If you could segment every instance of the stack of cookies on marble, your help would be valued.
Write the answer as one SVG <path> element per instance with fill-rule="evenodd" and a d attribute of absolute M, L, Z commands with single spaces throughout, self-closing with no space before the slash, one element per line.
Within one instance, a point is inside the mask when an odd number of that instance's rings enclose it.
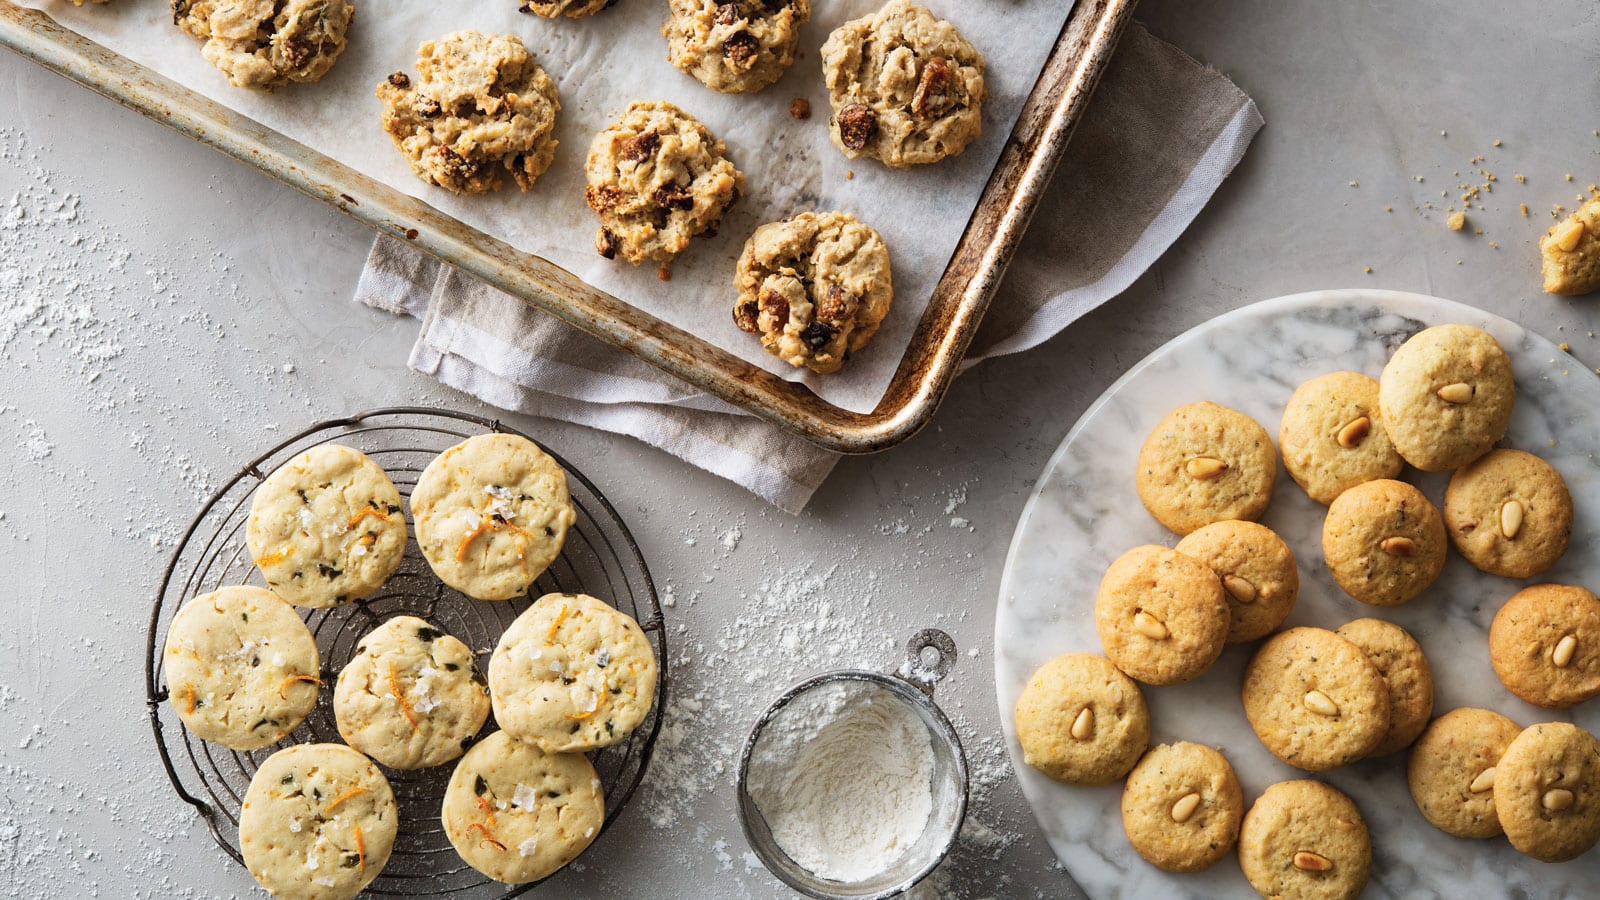
<path fill-rule="evenodd" d="M 238 819 L 240 847 L 249 872 L 275 897 L 353 898 L 381 874 L 402 826 L 395 798 L 383 769 L 416 770 L 456 762 L 439 812 L 445 834 L 466 863 L 498 882 L 525 883 L 545 877 L 575 859 L 597 835 L 606 818 L 602 785 L 585 752 L 621 742 L 644 720 L 654 701 L 658 669 L 653 649 L 636 620 L 592 596 L 548 593 L 519 615 L 501 636 L 484 677 L 469 646 L 423 619 L 403 614 L 384 621 L 358 641 L 334 686 L 333 711 L 343 743 L 295 744 L 275 752 L 256 769 Z M 162 658 L 169 699 L 185 727 L 197 737 L 240 751 L 258 750 L 288 738 L 312 711 L 324 680 L 315 639 L 294 607 L 323 609 L 351 604 L 377 624 L 361 601 L 376 594 L 401 565 L 408 539 L 401 495 L 381 466 L 354 448 L 323 443 L 298 455 L 266 477 L 255 491 L 246 530 L 246 546 L 268 587 L 232 585 L 192 599 L 180 609 L 169 626 Z M 497 432 L 473 437 L 443 452 L 423 470 L 409 501 L 419 549 L 438 579 L 476 601 L 501 601 L 525 596 L 561 550 L 575 517 L 563 469 L 531 440 Z M 480 736 L 492 707 L 499 730 Z"/>
<path fill-rule="evenodd" d="M 1600 740 L 1575 725 L 1557 721 L 1523 728 L 1490 709 L 1459 708 L 1433 720 L 1433 674 L 1421 647 L 1402 627 L 1379 618 L 1356 619 L 1334 631 L 1304 626 L 1276 632 L 1295 604 L 1300 582 L 1294 552 L 1276 533 L 1257 522 L 1270 504 L 1278 457 L 1267 431 L 1247 415 L 1210 402 L 1174 409 L 1150 434 L 1138 455 L 1137 490 L 1150 515 L 1182 537 L 1174 549 L 1153 545 L 1133 548 L 1111 564 L 1100 584 L 1094 616 L 1105 656 L 1065 653 L 1032 675 L 1015 708 L 1017 732 L 1028 764 L 1065 783 L 1100 786 L 1127 776 L 1121 807 L 1129 844 L 1150 863 L 1173 872 L 1203 871 L 1234 850 L 1250 884 L 1266 897 L 1356 897 L 1371 868 L 1371 836 L 1355 803 L 1331 785 L 1308 779 L 1274 784 L 1246 811 L 1239 781 L 1227 759 L 1213 748 L 1185 741 L 1149 748 L 1151 719 L 1139 685 L 1176 685 L 1203 676 L 1228 644 L 1265 638 L 1248 664 L 1241 689 L 1244 712 L 1261 744 L 1286 764 L 1316 773 L 1411 748 L 1407 773 L 1411 793 L 1426 820 L 1449 834 L 1473 839 L 1505 835 L 1520 852 L 1549 863 L 1575 858 L 1600 842 Z M 1533 453 L 1493 447 L 1506 433 L 1516 392 L 1509 359 L 1491 334 L 1466 325 L 1444 325 L 1420 331 L 1396 351 L 1378 380 L 1348 371 L 1320 376 L 1298 387 L 1286 403 L 1278 436 L 1284 467 L 1313 500 L 1329 506 L 1321 533 L 1325 564 L 1345 594 L 1372 607 L 1393 607 L 1416 598 L 1441 574 L 1449 545 L 1483 573 L 1525 579 L 1549 569 L 1567 550 L 1573 505 L 1562 475 Z M 1488 652 L 1500 680 L 1518 697 L 1545 708 L 1566 708 L 1600 694 L 1600 598 L 1576 585 L 1539 584 L 1507 599 L 1490 628 Z M 1442 514 L 1419 489 L 1398 479 L 1407 463 L 1424 472 L 1452 471 Z"/>

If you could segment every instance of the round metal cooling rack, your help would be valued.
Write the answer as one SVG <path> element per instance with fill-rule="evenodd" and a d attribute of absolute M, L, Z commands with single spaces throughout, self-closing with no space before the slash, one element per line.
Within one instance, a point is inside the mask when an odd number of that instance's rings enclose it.
<path fill-rule="evenodd" d="M 606 813 L 601 835 L 616 820 L 644 776 L 661 723 L 669 681 L 665 626 L 655 589 L 638 546 L 610 503 L 584 475 L 553 453 L 567 474 L 576 517 L 560 556 L 524 597 L 509 601 L 477 601 L 448 588 L 431 571 L 417 546 L 412 526 L 400 570 L 374 596 L 332 609 L 298 609 L 317 640 L 324 685 L 307 720 L 280 744 L 244 753 L 191 736 L 168 706 L 161 658 L 166 631 L 179 606 L 196 596 L 234 583 L 265 586 L 245 547 L 244 532 L 254 490 L 274 469 L 314 445 L 335 442 L 360 450 L 382 466 L 407 499 L 420 473 L 439 452 L 473 435 L 490 432 L 520 433 L 496 421 L 452 411 L 387 407 L 316 424 L 251 461 L 212 497 L 192 522 L 169 563 L 149 621 L 146 668 L 148 709 L 160 757 L 178 795 L 196 809 L 221 847 L 242 864 L 237 831 L 241 803 L 256 768 L 276 750 L 300 742 L 341 742 L 332 711 L 332 685 L 359 639 L 382 622 L 397 615 L 419 615 L 472 647 L 483 670 L 503 630 L 538 596 L 548 592 L 581 592 L 600 597 L 637 619 L 656 652 L 660 680 L 654 708 L 626 742 L 590 754 L 605 790 Z M 535 885 L 506 886 L 488 879 L 462 862 L 441 828 L 440 807 L 453 764 L 412 771 L 384 769 L 396 796 L 401 824 L 390 862 L 368 890 L 370 896 L 446 896 L 454 898 L 501 898 L 521 895 Z M 497 729 L 491 715 L 479 737 Z"/>

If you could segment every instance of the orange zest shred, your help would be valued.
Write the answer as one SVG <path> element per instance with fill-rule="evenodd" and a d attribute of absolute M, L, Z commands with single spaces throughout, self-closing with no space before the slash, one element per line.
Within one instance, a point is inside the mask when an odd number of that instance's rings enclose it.
<path fill-rule="evenodd" d="M 192 684 L 188 684 L 186 692 L 187 703 L 186 706 L 186 714 L 192 715 L 195 711 L 196 707 L 196 690 Z"/>
<path fill-rule="evenodd" d="M 388 668 L 388 679 L 391 692 L 398 704 L 402 713 L 414 731 L 419 727 L 417 718 L 410 704 L 404 697 L 394 665 L 391 663 Z"/>
<path fill-rule="evenodd" d="M 494 820 L 494 809 L 493 804 L 484 797 L 476 797 L 477 806 L 486 814 L 486 823 L 493 826 Z"/>
<path fill-rule="evenodd" d="M 360 794 L 369 792 L 365 787 L 355 786 L 338 795 L 327 805 L 322 810 L 322 815 L 327 815 L 344 802 L 349 799 Z"/>
<path fill-rule="evenodd" d="M 464 561 L 471 544 L 478 537 L 486 531 L 498 531 L 505 530 L 513 532 L 526 538 L 531 537 L 526 530 L 509 522 L 497 519 L 492 516 L 486 516 L 480 522 L 462 541 L 458 547 L 455 556 L 456 562 Z M 527 567 L 525 558 L 522 558 L 524 569 Z M 526 554 L 519 554 L 520 558 Z"/>
<path fill-rule="evenodd" d="M 554 642 L 558 630 L 568 616 L 569 612 L 569 608 L 567 604 L 563 603 L 547 633 L 547 642 Z"/>
<path fill-rule="evenodd" d="M 257 559 L 255 564 L 259 567 L 269 566 L 282 561 L 288 558 L 292 555 L 293 547 L 287 547 L 276 552 L 268 554 Z"/>
<path fill-rule="evenodd" d="M 602 689 L 597 696 L 595 707 L 588 711 L 575 714 L 568 713 L 562 715 L 566 719 L 576 721 L 580 721 L 588 719 L 597 714 L 607 701 L 608 692 Z"/>
<path fill-rule="evenodd" d="M 485 843 L 491 844 L 499 851 L 504 852 L 507 850 L 506 846 L 501 842 L 491 837 L 484 837 L 479 843 L 480 848 Z"/>
<path fill-rule="evenodd" d="M 284 690 L 290 684 L 296 682 L 305 681 L 321 685 L 320 679 L 315 676 L 301 674 L 303 675 L 295 675 L 284 679 L 280 684 L 278 691 L 280 698 L 287 699 Z"/>
<path fill-rule="evenodd" d="M 470 835 L 474 829 L 480 830 L 484 834 L 478 845 L 481 847 L 485 842 L 493 845 L 503 853 L 506 849 L 506 845 L 494 838 L 486 824 L 478 822 L 474 822 L 467 826 L 466 833 Z"/>
<path fill-rule="evenodd" d="M 358 824 L 354 828 L 355 841 L 358 852 L 359 871 L 364 873 L 365 859 L 365 852 L 363 834 Z"/>
<path fill-rule="evenodd" d="M 385 521 L 390 521 L 390 516 L 382 511 L 374 509 L 370 507 L 366 507 L 356 513 L 349 518 L 345 524 L 345 530 L 351 529 L 363 519 L 369 516 L 373 516 Z"/>

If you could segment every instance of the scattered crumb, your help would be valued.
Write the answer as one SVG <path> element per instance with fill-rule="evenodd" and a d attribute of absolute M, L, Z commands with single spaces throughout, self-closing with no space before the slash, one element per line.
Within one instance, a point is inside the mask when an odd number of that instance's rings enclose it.
<path fill-rule="evenodd" d="M 1519 183 L 1525 184 L 1527 179 L 1524 174 L 1518 173 L 1514 175 L 1515 180 Z"/>
<path fill-rule="evenodd" d="M 1369 265 L 1364 267 L 1364 273 L 1369 274 L 1373 274 L 1373 267 Z"/>
<path fill-rule="evenodd" d="M 850 180 L 854 178 L 854 174 L 853 170 L 847 170 L 845 174 L 846 179 Z"/>
<path fill-rule="evenodd" d="M 811 105 L 809 100 L 805 98 L 796 98 L 791 101 L 789 108 L 790 115 L 795 119 L 803 121 L 809 119 L 811 115 Z"/>
<path fill-rule="evenodd" d="M 1566 342 L 1562 342 L 1557 345 L 1559 350 L 1566 352 L 1571 352 L 1571 348 L 1570 344 Z"/>
<path fill-rule="evenodd" d="M 1520 205 L 1520 210 L 1521 216 L 1525 218 L 1529 216 L 1528 206 L 1524 203 Z"/>
<path fill-rule="evenodd" d="M 1450 230 L 1459 232 L 1465 227 L 1465 213 L 1458 211 L 1449 216 L 1446 221 L 1446 225 Z"/>
<path fill-rule="evenodd" d="M 1385 212 L 1388 213 L 1392 213 L 1393 211 L 1393 207 L 1391 206 L 1385 206 Z"/>
<path fill-rule="evenodd" d="M 1502 146 L 1502 140 L 1497 139 L 1492 142 L 1493 146 L 1498 148 Z"/>
<path fill-rule="evenodd" d="M 1354 188 L 1359 186 L 1359 182 L 1353 180 L 1348 182 L 1348 186 Z"/>
<path fill-rule="evenodd" d="M 1573 182 L 1573 176 L 1570 172 L 1565 175 L 1565 181 L 1569 182 Z"/>
<path fill-rule="evenodd" d="M 658 269 L 657 276 L 660 281 L 666 282 L 671 280 L 671 267 L 670 263 L 663 263 Z"/>

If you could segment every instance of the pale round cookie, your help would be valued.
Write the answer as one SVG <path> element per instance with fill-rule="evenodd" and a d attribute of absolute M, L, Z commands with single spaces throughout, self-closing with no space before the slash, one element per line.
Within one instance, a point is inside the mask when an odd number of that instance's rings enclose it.
<path fill-rule="evenodd" d="M 406 544 L 406 528 L 399 492 L 382 468 L 361 452 L 338 444 L 323 444 L 305 451 L 271 473 L 254 492 L 246 532 L 246 546 L 270 588 L 283 599 L 301 607 L 326 608 L 374 595 L 401 564 Z"/>
<path fill-rule="evenodd" d="M 1143 505 L 1160 523 L 1181 535 L 1220 520 L 1258 520 L 1270 503 L 1276 472 L 1276 452 L 1268 433 L 1246 414 L 1208 401 L 1178 407 L 1161 420 L 1146 439 L 1139 453 L 1136 485 Z"/>
<path fill-rule="evenodd" d="M 1234 850 L 1244 810 L 1241 786 L 1232 767 L 1223 755 L 1211 747 L 1184 741 L 1152 747 L 1129 774 L 1121 799 L 1122 822 L 1130 844 L 1148 862 L 1170 872 L 1195 872 L 1207 869 Z"/>
<path fill-rule="evenodd" d="M 420 618 L 399 615 L 363 636 L 350 660 L 338 676 L 333 702 L 339 733 L 350 746 L 394 769 L 416 769 L 437 765 L 459 757 L 470 744 L 488 716 L 490 704 L 487 682 L 466 645 Z"/>
<path fill-rule="evenodd" d="M 1390 721 L 1388 691 L 1381 673 L 1357 645 L 1333 632 L 1317 628 L 1297 627 L 1277 634 L 1264 643 L 1247 665 L 1241 694 L 1247 719 L 1265 747 L 1285 763 L 1311 771 L 1324 771 L 1345 765 L 1370 755 L 1387 734 Z"/>
<path fill-rule="evenodd" d="M 960 153 L 982 133 L 982 106 L 987 96 L 983 56 L 950 22 L 937 19 L 926 9 L 903 0 L 891 0 L 875 13 L 846 22 L 833 31 L 821 49 L 823 70 L 833 112 L 829 125 L 831 141 L 849 158 L 874 158 L 895 169 L 931 163 Z"/>
<path fill-rule="evenodd" d="M 614 5 L 618 0 L 521 0 L 520 4 L 523 9 L 545 18 L 569 17 L 576 18 L 591 16 Z"/>
<path fill-rule="evenodd" d="M 1190 681 L 1207 671 L 1220 655 L 1230 628 L 1229 605 L 1220 579 L 1204 563 L 1165 547 L 1146 545 L 1129 550 L 1111 564 L 1100 583 L 1095 606 L 1096 627 L 1107 658 L 1134 679 L 1153 685 L 1171 685 Z"/>
<path fill-rule="evenodd" d="M 1262 897 L 1283 900 L 1353 900 L 1361 894 L 1369 879 L 1372 861 L 1371 835 L 1358 807 L 1347 795 L 1327 784 L 1309 779 L 1272 784 L 1254 803 L 1243 819 L 1239 845 L 1239 862 L 1248 882 Z"/>
<path fill-rule="evenodd" d="M 1489 638 L 1490 659 L 1496 673 L 1507 689 L 1527 702 L 1546 708 L 1566 708 L 1600 695 L 1600 599 L 1584 587 L 1555 584 L 1538 584 L 1519 591 L 1502 606 L 1492 622 Z"/>
<path fill-rule="evenodd" d="M 1378 670 L 1387 688 L 1390 713 L 1390 725 L 1382 740 L 1368 755 L 1375 757 L 1385 756 L 1399 751 L 1412 744 L 1427 725 L 1432 714 L 1434 692 L 1431 668 L 1421 647 L 1411 635 L 1398 625 L 1380 619 L 1365 618 L 1348 622 L 1334 632 L 1357 645 Z"/>
<path fill-rule="evenodd" d="M 201 53 L 236 86 L 268 91 L 291 82 L 317 82 L 330 70 L 346 46 L 346 35 L 355 9 L 348 0 L 171 0 L 174 22 L 191 35 L 206 42 Z"/>
<path fill-rule="evenodd" d="M 490 35 L 467 29 L 419 45 L 416 80 L 398 70 L 378 85 L 375 92 L 383 106 L 382 125 L 415 174 L 424 181 L 460 194 L 480 194 L 500 188 L 504 172 L 509 172 L 524 193 L 552 164 L 556 148 L 555 119 L 561 108 L 557 86 L 514 35 Z"/>
<path fill-rule="evenodd" d="M 1175 551 L 1205 563 L 1222 581 L 1231 615 L 1226 641 L 1230 643 L 1244 642 L 1263 637 L 1281 625 L 1293 609 L 1298 594 L 1299 578 L 1295 557 L 1288 545 L 1271 529 L 1253 522 L 1229 520 L 1208 525 L 1186 535 L 1176 546 Z"/>
<path fill-rule="evenodd" d="M 318 693 L 319 654 L 309 629 L 289 605 L 268 590 L 251 586 L 230 586 L 192 599 L 177 612 L 168 628 L 163 657 L 164 674 L 171 703 L 187 729 L 200 738 L 240 750 L 251 750 L 271 745 L 288 735 L 314 707 Z"/>
<path fill-rule="evenodd" d="M 494 713 L 501 728 L 520 740 L 531 742 L 548 752 L 582 751 L 608 746 L 624 740 L 644 719 L 653 704 L 657 681 L 657 663 L 650 642 L 634 619 L 593 597 L 579 594 L 546 594 L 525 611 L 505 630 L 490 660 L 488 674 Z"/>
<path fill-rule="evenodd" d="M 1551 227 L 1539 242 L 1542 258 L 1543 289 L 1547 292 L 1565 295 L 1580 295 L 1600 290 L 1600 195 L 1590 199 L 1564 219 Z"/>
<path fill-rule="evenodd" d="M 878 231 L 843 212 L 805 213 L 759 227 L 745 244 L 737 265 L 735 283 L 740 293 L 733 310 L 735 323 L 745 332 L 759 335 L 764 349 L 787 362 L 825 374 L 839 370 L 848 356 L 866 346 L 889 311 L 893 293 L 889 253 Z"/>
<path fill-rule="evenodd" d="M 594 246 L 606 260 L 621 256 L 636 265 L 648 259 L 664 264 L 661 272 L 696 236 L 715 229 L 724 214 L 743 193 L 745 178 L 726 157 L 726 145 L 691 115 L 669 102 L 633 102 L 623 116 L 594 137 L 587 156 L 585 198 L 601 219 Z"/>
<path fill-rule="evenodd" d="M 1393 479 L 1362 483 L 1343 492 L 1330 506 L 1323 526 L 1322 543 L 1326 565 L 1342 589 L 1354 599 L 1373 606 L 1395 606 L 1410 601 L 1434 583 L 1443 569 L 1447 552 L 1447 539 L 1440 513 L 1416 487 Z"/>
<path fill-rule="evenodd" d="M 1506 749 L 1496 767 L 1493 789 L 1496 814 L 1512 846 L 1526 855 L 1545 862 L 1563 862 L 1578 857 L 1600 843 L 1600 742 L 1589 732 L 1569 722 L 1533 724 L 1516 737 Z"/>
<path fill-rule="evenodd" d="M 1408 758 L 1407 781 L 1412 797 L 1425 818 L 1442 831 L 1461 838 L 1489 838 L 1503 833 L 1495 810 L 1493 789 L 1497 766 L 1506 748 L 1523 731 L 1520 725 L 1490 709 L 1457 708 L 1434 720 L 1412 747 Z"/>
<path fill-rule="evenodd" d="M 1505 434 L 1514 402 L 1515 388 L 1510 361 L 1497 341 L 1484 330 L 1465 325 L 1453 324 L 1430 327 L 1409 338 L 1392 356 L 1380 377 L 1379 406 L 1386 430 L 1402 458 L 1422 471 L 1445 471 L 1465 465 L 1485 453 Z"/>
<path fill-rule="evenodd" d="M 356 896 L 377 878 L 389 860 L 398 827 L 398 813 L 391 787 L 379 768 L 355 750 L 339 744 L 298 744 L 273 753 L 254 774 L 244 800 L 239 823 L 240 848 L 250 875 L 278 900 L 347 900 Z"/>
<path fill-rule="evenodd" d="M 1405 465 L 1386 432 L 1379 412 L 1377 380 L 1355 372 L 1341 371 L 1319 376 L 1298 386 L 1286 404 L 1280 424 L 1279 444 L 1286 471 L 1316 502 L 1327 505 L 1349 487 L 1372 480 L 1397 478 Z"/>
<path fill-rule="evenodd" d="M 559 556 L 568 530 L 576 521 L 564 472 L 557 462 L 530 440 L 514 434 L 492 433 L 473 437 L 444 451 L 426 467 L 409 497 L 419 547 L 435 574 L 452 588 L 479 600 L 505 600 L 525 595 L 539 576 Z"/>
<path fill-rule="evenodd" d="M 1102 656 L 1070 652 L 1053 658 L 1032 674 L 1019 697 L 1014 712 L 1015 730 L 1027 764 L 1060 782 L 1081 785 L 1106 785 L 1129 773 L 1147 748 L 1150 734 L 1150 714 L 1138 685 Z"/>
<path fill-rule="evenodd" d="M 478 871 L 501 883 L 521 884 L 544 878 L 567 865 L 587 848 L 604 824 L 605 804 L 601 783 L 591 762 L 580 753 L 547 753 L 500 730 L 472 747 L 454 769 L 441 807 L 444 831 L 462 859 Z"/>
<path fill-rule="evenodd" d="M 1444 520 L 1453 544 L 1465 559 L 1486 573 L 1514 578 L 1526 578 L 1539 574 L 1555 564 L 1568 548 L 1573 522 L 1573 501 L 1564 479 L 1550 464 L 1529 452 L 1497 448 L 1458 470 L 1452 477 L 1445 496 Z"/>
<path fill-rule="evenodd" d="M 669 18 L 660 29 L 668 41 L 668 60 L 676 67 L 716 91 L 735 94 L 757 91 L 777 81 L 794 62 L 801 27 L 811 18 L 810 0 L 669 0 Z"/>

